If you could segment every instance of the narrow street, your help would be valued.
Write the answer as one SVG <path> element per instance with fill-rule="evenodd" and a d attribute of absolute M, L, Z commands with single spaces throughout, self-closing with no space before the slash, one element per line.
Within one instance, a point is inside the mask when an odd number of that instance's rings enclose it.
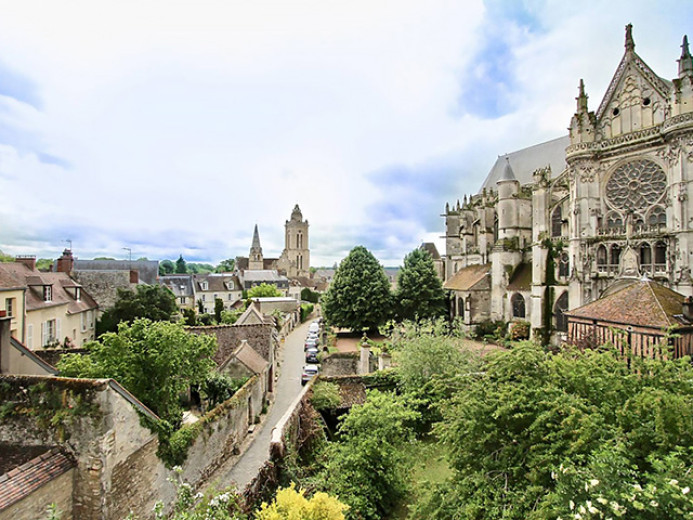
<path fill-rule="evenodd" d="M 304 352 L 303 345 L 312 319 L 300 325 L 289 334 L 278 355 L 280 364 L 274 403 L 271 407 L 265 420 L 258 426 L 259 430 L 253 433 L 253 439 L 250 445 L 242 455 L 235 462 L 231 460 L 219 469 L 215 478 L 220 488 L 234 483 L 239 490 L 243 490 L 269 458 L 269 448 L 272 430 L 302 389 L 301 381 L 301 374 L 304 363 Z"/>

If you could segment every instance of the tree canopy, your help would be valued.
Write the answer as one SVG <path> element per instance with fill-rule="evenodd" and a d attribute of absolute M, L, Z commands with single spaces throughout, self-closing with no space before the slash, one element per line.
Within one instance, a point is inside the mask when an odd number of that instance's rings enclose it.
<path fill-rule="evenodd" d="M 176 259 L 175 266 L 175 273 L 178 274 L 185 274 L 188 272 L 186 260 L 182 257 L 182 253 L 177 261 Z"/>
<path fill-rule="evenodd" d="M 336 498 L 323 492 L 317 492 L 311 498 L 306 498 L 305 491 L 295 489 L 293 482 L 289 487 L 280 488 L 271 504 L 263 503 L 260 509 L 255 516 L 256 520 L 345 520 L 344 512 L 348 507 Z"/>
<path fill-rule="evenodd" d="M 68 377 L 114 378 L 162 418 L 174 423 L 178 422 L 182 414 L 179 402 L 180 395 L 192 385 L 204 382 L 214 366 L 212 357 L 217 348 L 216 337 L 208 335 L 196 335 L 185 331 L 182 325 L 168 322 L 155 322 L 145 319 L 137 319 L 132 324 L 120 323 L 117 333 L 105 333 L 99 341 L 87 344 L 87 355 L 71 354 L 63 356 L 57 367 L 61 375 Z"/>
<path fill-rule="evenodd" d="M 375 329 L 386 321 L 391 316 L 392 299 L 390 284 L 382 266 L 372 254 L 363 246 L 356 246 L 340 264 L 335 274 L 332 282 L 322 301 L 323 309 L 326 317 L 332 325 L 343 327 L 358 331 Z"/>
<path fill-rule="evenodd" d="M 167 287 L 155 285 L 138 285 L 135 291 L 128 289 L 119 288 L 114 306 L 104 312 L 97 325 L 97 335 L 106 332 L 115 332 L 120 322 L 130 323 L 139 318 L 146 318 L 152 321 L 170 321 L 173 315 L 177 313 L 178 309 L 173 293 Z"/>
<path fill-rule="evenodd" d="M 269 297 L 280 297 L 282 294 L 275 285 L 264 283 L 255 286 L 248 290 L 247 295 L 248 298 Z"/>
<path fill-rule="evenodd" d="M 229 272 L 233 272 L 235 268 L 235 259 L 230 258 L 222 261 L 215 267 L 215 272 L 220 273 Z"/>
<path fill-rule="evenodd" d="M 175 270 L 175 266 L 173 262 L 167 259 L 162 261 L 159 264 L 159 275 L 164 275 L 173 274 Z"/>
<path fill-rule="evenodd" d="M 396 314 L 399 320 L 432 319 L 444 315 L 446 309 L 444 293 L 441 280 L 436 273 L 434 263 L 428 251 L 417 248 L 405 256 L 403 267 L 399 273 L 397 290 L 395 294 L 396 306 Z"/>

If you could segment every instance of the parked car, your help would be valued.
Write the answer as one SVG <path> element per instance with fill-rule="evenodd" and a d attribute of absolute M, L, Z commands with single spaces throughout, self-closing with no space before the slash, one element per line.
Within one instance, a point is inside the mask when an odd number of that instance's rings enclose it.
<path fill-rule="evenodd" d="M 304 346 L 304 349 L 315 348 L 317 348 L 318 342 L 317 338 L 306 339 Z"/>
<path fill-rule="evenodd" d="M 320 329 L 320 325 L 317 323 L 314 322 L 310 324 L 309 328 L 309 332 L 312 332 L 319 333 Z"/>
<path fill-rule="evenodd" d="M 304 366 L 301 378 L 301 384 L 304 385 L 311 380 L 313 376 L 317 375 L 319 372 L 319 365 L 309 364 Z"/>
<path fill-rule="evenodd" d="M 308 348 L 305 352 L 305 361 L 308 363 L 318 363 L 318 352 L 319 352 L 317 348 Z"/>

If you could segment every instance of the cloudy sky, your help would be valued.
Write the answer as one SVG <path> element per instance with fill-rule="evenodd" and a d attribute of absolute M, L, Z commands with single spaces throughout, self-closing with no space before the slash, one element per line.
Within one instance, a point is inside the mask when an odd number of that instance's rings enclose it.
<path fill-rule="evenodd" d="M 78 258 L 101 256 L 126 258 L 130 247 L 133 257 L 174 258 L 211 262 L 248 253 L 254 224 L 258 224 L 265 256 L 279 256 L 283 247 L 283 225 L 297 202 L 310 222 L 311 265 L 332 265 L 356 245 L 365 245 L 386 265 L 399 265 L 404 255 L 425 240 L 441 243 L 443 206 L 477 190 L 498 155 L 564 135 L 574 109 L 579 79 L 584 77 L 591 108 L 595 111 L 622 55 L 625 24 L 633 23 L 636 51 L 662 78 L 675 78 L 683 33 L 693 36 L 693 1 L 555 1 L 265 0 L 0 0 L 0 251 L 56 258 L 70 239 Z"/>

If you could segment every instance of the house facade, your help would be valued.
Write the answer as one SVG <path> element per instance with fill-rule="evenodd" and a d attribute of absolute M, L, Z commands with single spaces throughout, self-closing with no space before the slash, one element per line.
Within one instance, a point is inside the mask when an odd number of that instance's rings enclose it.
<path fill-rule="evenodd" d="M 566 312 L 595 300 L 620 279 L 626 246 L 635 251 L 633 270 L 683 294 L 693 294 L 690 266 L 693 243 L 693 61 L 686 36 L 678 63 L 678 76 L 671 80 L 658 77 L 636 52 L 631 25 L 626 28 L 625 53 L 596 111 L 589 110 L 585 83 L 579 82 L 576 111 L 570 122 L 569 135 L 499 157 L 479 192 L 445 208 L 446 239 L 445 274 L 447 281 L 471 266 L 490 264 L 491 284 L 486 312 L 491 319 L 530 321 L 534 332 L 544 330 L 567 331 Z"/>

